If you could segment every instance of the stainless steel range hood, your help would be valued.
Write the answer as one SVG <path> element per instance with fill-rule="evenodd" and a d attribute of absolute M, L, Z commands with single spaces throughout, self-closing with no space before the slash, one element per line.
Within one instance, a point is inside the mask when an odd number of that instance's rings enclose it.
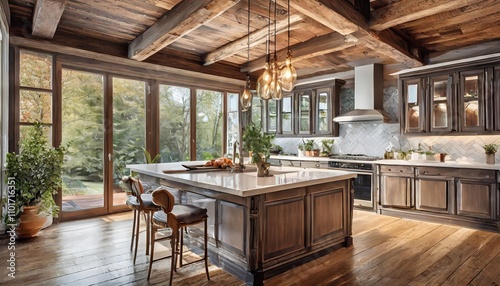
<path fill-rule="evenodd" d="M 355 67 L 355 76 L 354 80 L 355 90 L 355 101 L 354 103 L 355 109 L 339 116 L 335 117 L 333 121 L 338 123 L 361 122 L 367 121 L 372 122 L 376 121 L 381 122 L 390 122 L 391 120 L 387 113 L 383 111 L 383 66 L 379 64 L 364 65 L 366 66 Z"/>

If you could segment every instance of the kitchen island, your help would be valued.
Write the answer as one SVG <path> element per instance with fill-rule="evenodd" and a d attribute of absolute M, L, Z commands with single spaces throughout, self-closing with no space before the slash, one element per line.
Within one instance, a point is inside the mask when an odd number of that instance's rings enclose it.
<path fill-rule="evenodd" d="M 252 165 L 242 173 L 234 173 L 224 170 L 194 170 L 188 171 L 179 163 L 163 163 L 161 164 L 149 164 L 127 165 L 133 171 L 139 173 L 141 180 L 160 184 L 171 188 L 179 202 L 192 204 L 207 208 L 209 215 L 209 254 L 211 263 L 218 265 L 251 285 L 262 285 L 265 279 L 339 248 L 352 245 L 352 224 L 353 198 L 351 184 L 357 174 L 344 171 L 309 169 L 290 167 L 271 167 L 269 177 L 257 177 Z M 186 165 L 197 165 L 205 162 L 182 162 Z"/>

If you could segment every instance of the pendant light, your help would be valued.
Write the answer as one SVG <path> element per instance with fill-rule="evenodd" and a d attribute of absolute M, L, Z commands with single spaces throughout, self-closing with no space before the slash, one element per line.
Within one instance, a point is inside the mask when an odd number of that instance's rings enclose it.
<path fill-rule="evenodd" d="M 288 37 L 288 50 L 285 62 L 285 65 L 280 72 L 279 80 L 281 84 L 281 88 L 285 91 L 289 92 L 293 90 L 297 80 L 297 73 L 295 69 L 292 64 L 292 52 L 290 49 L 290 0 L 288 0 Z"/>
<path fill-rule="evenodd" d="M 276 100 L 281 100 L 282 98 L 282 88 L 280 82 L 279 83 L 280 71 L 279 66 L 277 60 L 276 48 L 277 38 L 277 12 L 276 1 L 274 1 L 274 54 L 273 59 L 271 63 L 271 72 L 270 93 L 272 98 Z"/>
<path fill-rule="evenodd" d="M 266 45 L 266 64 L 263 72 L 257 81 L 257 93 L 261 100 L 267 100 L 271 98 L 270 90 L 270 86 L 272 75 L 270 69 L 270 36 L 271 30 L 270 32 L 271 18 L 271 1 L 269 2 L 268 19 L 268 31 Z"/>
<path fill-rule="evenodd" d="M 252 98 L 252 94 L 250 90 L 250 77 L 248 72 L 247 71 L 246 80 L 246 84 L 244 89 L 241 95 L 240 101 L 242 106 L 242 110 L 243 112 L 247 111 L 250 106 L 251 106 Z M 248 35 L 247 40 L 247 62 L 251 61 L 250 60 L 250 0 L 248 0 L 248 20 L 247 31 Z"/>

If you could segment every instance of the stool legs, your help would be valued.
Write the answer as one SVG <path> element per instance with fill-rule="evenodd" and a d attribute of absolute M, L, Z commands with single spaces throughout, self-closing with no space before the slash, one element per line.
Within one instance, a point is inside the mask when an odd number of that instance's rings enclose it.
<path fill-rule="evenodd" d="M 156 227 L 152 226 L 152 233 L 150 239 L 151 248 L 150 261 L 149 259 L 148 273 L 147 280 L 149 281 L 150 276 L 152 268 L 152 264 L 154 259 L 154 252 L 155 238 L 155 234 L 157 230 Z"/>
<path fill-rule="evenodd" d="M 207 280 L 210 280 L 208 268 L 208 255 L 207 246 L 208 238 L 207 240 L 208 235 L 207 226 L 207 218 L 205 218 L 204 223 L 204 255 L 206 274 L 207 276 Z"/>
<path fill-rule="evenodd" d="M 133 219 L 133 223 L 131 240 L 130 251 L 134 250 L 133 249 L 134 240 L 135 236 L 135 229 L 137 213 L 137 210 L 133 209 L 134 218 Z"/>
<path fill-rule="evenodd" d="M 138 213 L 137 217 L 137 221 L 135 223 L 136 228 L 135 231 L 135 248 L 134 253 L 133 264 L 135 264 L 136 260 L 138 245 L 139 235 L 140 217 L 140 213 Z"/>

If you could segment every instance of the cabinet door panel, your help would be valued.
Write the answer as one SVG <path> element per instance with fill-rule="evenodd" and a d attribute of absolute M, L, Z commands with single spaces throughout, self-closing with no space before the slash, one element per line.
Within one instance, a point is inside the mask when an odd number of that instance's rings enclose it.
<path fill-rule="evenodd" d="M 312 194 L 312 226 L 311 228 L 312 232 L 311 236 L 313 244 L 320 242 L 333 237 L 341 237 L 345 235 L 344 214 L 343 204 L 344 200 L 344 189 L 341 188 L 321 193 Z M 334 215 L 331 214 L 333 210 Z"/>
<path fill-rule="evenodd" d="M 473 181 L 459 180 L 457 183 L 457 214 L 471 217 L 496 219 L 496 184 L 492 183 L 484 183 Z"/>
<path fill-rule="evenodd" d="M 449 212 L 449 207 L 448 200 L 449 196 L 450 184 L 448 180 L 426 179 L 420 179 L 416 180 L 416 209 L 447 213 Z"/>
<path fill-rule="evenodd" d="M 460 86 L 459 101 L 460 103 L 458 107 L 461 131 L 485 131 L 485 111 L 484 76 L 484 70 L 480 70 L 468 71 L 460 73 Z"/>
<path fill-rule="evenodd" d="M 384 206 L 402 207 L 405 208 L 411 207 L 410 190 L 411 192 L 411 178 L 386 176 L 381 176 L 381 204 Z"/>
<path fill-rule="evenodd" d="M 311 112 L 312 98 L 310 90 L 309 92 L 305 92 L 299 95 L 298 106 L 298 125 L 299 123 L 298 129 L 300 134 L 310 134 L 311 132 Z"/>
<path fill-rule="evenodd" d="M 425 110 L 424 97 L 425 91 L 423 87 L 422 79 L 418 78 L 414 79 L 403 80 L 403 89 L 402 93 L 404 106 L 403 112 L 403 116 L 405 125 L 403 130 L 405 133 L 426 132 L 425 114 Z"/>
<path fill-rule="evenodd" d="M 316 89 L 316 115 L 315 119 L 316 123 L 316 134 L 330 134 L 332 128 L 331 109 L 331 88 L 325 88 L 321 89 Z"/>
<path fill-rule="evenodd" d="M 243 256 L 245 255 L 245 245 L 246 241 L 245 238 L 245 231 L 246 225 L 241 221 L 246 222 L 245 215 L 245 208 L 246 207 L 223 201 L 220 201 L 219 214 L 219 218 L 220 222 L 218 232 L 219 230 L 219 241 L 224 247 L 228 248 L 232 251 L 237 253 Z"/>
<path fill-rule="evenodd" d="M 442 131 L 452 131 L 452 92 L 453 94 L 452 83 L 453 77 L 450 75 L 440 76 L 430 77 L 429 81 L 430 87 L 430 122 L 431 132 Z"/>

